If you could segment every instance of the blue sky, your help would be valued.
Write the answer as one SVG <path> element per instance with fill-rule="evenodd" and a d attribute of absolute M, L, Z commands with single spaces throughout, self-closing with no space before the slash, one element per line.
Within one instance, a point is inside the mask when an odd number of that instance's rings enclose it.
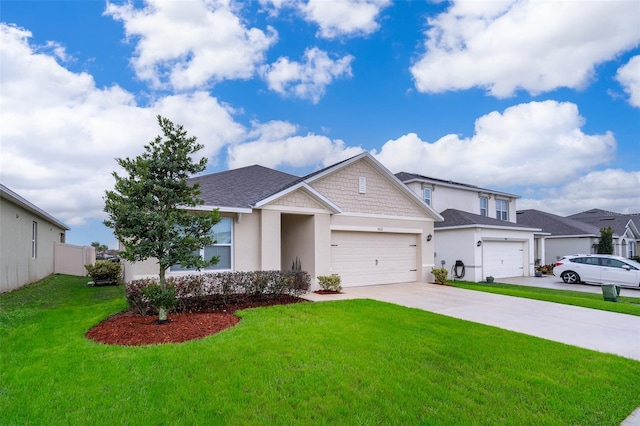
<path fill-rule="evenodd" d="M 564 216 L 594 207 L 626 213 L 640 212 L 640 7 L 637 1 L 402 1 L 373 0 L 137 1 L 1 1 L 0 6 L 0 177 L 3 184 L 72 227 L 66 242 L 85 245 L 95 240 L 116 247 L 114 237 L 102 224 L 104 190 L 112 188 L 116 157 L 136 156 L 160 132 L 154 116 L 160 114 L 183 126 L 206 147 L 200 152 L 209 158 L 209 173 L 258 163 L 300 176 L 367 150 L 393 172 L 404 171 L 463 182 L 520 195 L 518 209 L 535 208 Z"/>

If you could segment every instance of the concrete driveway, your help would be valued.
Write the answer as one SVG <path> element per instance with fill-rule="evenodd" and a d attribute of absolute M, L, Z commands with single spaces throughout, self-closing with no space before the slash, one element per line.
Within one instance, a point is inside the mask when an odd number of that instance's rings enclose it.
<path fill-rule="evenodd" d="M 432 284 L 418 283 L 397 284 L 347 288 L 339 295 L 320 295 L 312 293 L 303 296 L 309 300 L 318 301 L 356 299 L 371 299 L 424 310 L 452 317 L 497 327 L 575 346 L 618 355 L 640 361 L 640 317 L 554 303 L 493 294 Z"/>
<path fill-rule="evenodd" d="M 601 286 L 596 284 L 566 284 L 559 278 L 552 275 L 545 275 L 542 277 L 521 277 L 501 278 L 496 280 L 497 282 L 536 287 L 564 290 L 568 290 L 601 294 Z M 622 287 L 620 295 L 640 298 L 640 288 Z"/>

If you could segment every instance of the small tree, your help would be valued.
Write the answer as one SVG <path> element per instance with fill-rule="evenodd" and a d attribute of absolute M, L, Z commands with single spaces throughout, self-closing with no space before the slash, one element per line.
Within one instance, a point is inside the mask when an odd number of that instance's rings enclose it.
<path fill-rule="evenodd" d="M 202 158 L 196 163 L 191 156 L 201 149 L 202 145 L 196 143 L 196 137 L 188 137 L 182 125 L 175 125 L 166 118 L 156 116 L 165 138 L 158 136 L 145 147 L 145 152 L 134 159 L 115 159 L 128 175 L 122 177 L 113 171 L 115 182 L 114 190 L 106 191 L 104 211 L 109 215 L 104 224 L 112 229 L 124 248 L 120 253 L 121 257 L 132 262 L 153 258 L 157 259 L 159 270 L 159 282 L 160 290 L 157 302 L 160 322 L 164 322 L 170 304 L 160 303 L 167 300 L 167 293 L 173 294 L 173 287 L 167 288 L 165 273 L 170 266 L 179 263 L 186 268 L 193 267 L 199 269 L 218 262 L 218 258 L 204 259 L 199 254 L 202 247 L 216 243 L 210 233 L 211 228 L 221 220 L 219 211 L 205 212 L 186 209 L 196 207 L 204 202 L 197 197 L 200 193 L 199 185 L 189 185 L 187 178 L 206 169 L 207 158 Z"/>
<path fill-rule="evenodd" d="M 606 228 L 600 228 L 600 239 L 597 248 L 597 254 L 613 254 L 614 251 L 613 246 L 613 230 L 610 226 Z"/>

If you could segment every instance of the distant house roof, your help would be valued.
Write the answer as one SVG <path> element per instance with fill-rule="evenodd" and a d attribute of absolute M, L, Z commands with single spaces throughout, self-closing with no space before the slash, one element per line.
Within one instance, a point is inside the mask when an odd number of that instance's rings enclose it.
<path fill-rule="evenodd" d="M 443 222 L 435 222 L 435 229 L 470 227 L 510 228 L 531 231 L 540 231 L 540 228 L 528 226 L 507 221 L 504 221 L 489 217 L 475 214 L 455 209 L 448 209 L 440 213 L 444 220 Z"/>
<path fill-rule="evenodd" d="M 474 185 L 447 180 L 434 178 L 412 173 L 404 172 L 400 172 L 395 175 L 401 182 L 408 183 L 412 181 L 417 181 L 433 183 L 445 186 L 456 187 L 467 190 L 478 192 L 483 192 L 500 195 L 505 197 L 514 198 L 520 198 L 519 195 L 512 194 L 494 190 L 479 187 Z"/>
<path fill-rule="evenodd" d="M 517 223 L 524 225 L 542 229 L 543 232 L 548 233 L 552 236 L 600 236 L 600 231 L 596 226 L 573 219 L 564 217 L 549 213 L 533 209 L 517 211 Z"/>
<path fill-rule="evenodd" d="M 633 229 L 634 233 L 638 236 L 638 229 L 640 229 L 640 213 L 628 214 L 624 214 L 598 209 L 592 209 L 568 216 L 568 218 L 574 219 L 594 226 L 598 228 L 598 230 L 602 228 L 611 227 L 614 231 L 614 236 L 620 236 L 624 234 L 629 226 Z"/>
<path fill-rule="evenodd" d="M 43 218 L 54 224 L 59 227 L 65 230 L 70 230 L 70 228 L 60 221 L 48 213 L 27 200 L 11 190 L 7 187 L 0 183 L 0 197 L 8 200 L 18 205 L 34 214 Z"/>

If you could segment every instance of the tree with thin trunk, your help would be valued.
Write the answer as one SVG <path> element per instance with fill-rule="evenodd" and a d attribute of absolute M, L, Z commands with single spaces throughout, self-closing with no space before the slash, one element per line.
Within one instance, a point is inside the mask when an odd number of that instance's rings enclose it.
<path fill-rule="evenodd" d="M 614 251 L 613 246 L 613 230 L 610 226 L 606 228 L 600 228 L 600 239 L 598 244 L 597 249 L 598 254 L 613 254 Z"/>
<path fill-rule="evenodd" d="M 148 296 L 156 299 L 160 322 L 166 322 L 167 311 L 175 299 L 173 288 L 167 285 L 166 272 L 172 265 L 179 264 L 187 268 L 199 269 L 218 262 L 218 258 L 204 259 L 199 255 L 201 247 L 216 244 L 210 232 L 213 226 L 221 220 L 218 209 L 209 212 L 199 211 L 195 208 L 204 202 L 197 197 L 200 193 L 199 185 L 189 185 L 187 178 L 206 169 L 207 159 L 203 158 L 196 162 L 192 156 L 204 146 L 195 142 L 197 137 L 188 137 L 182 125 L 174 125 L 169 119 L 156 116 L 164 137 L 158 136 L 145 147 L 145 152 L 133 159 L 127 158 L 115 159 L 127 175 L 121 176 L 116 172 L 111 173 L 115 179 L 114 189 L 106 191 L 104 212 L 109 216 L 103 223 L 112 229 L 124 248 L 120 253 L 121 257 L 133 263 L 155 257 L 159 268 L 159 287 Z"/>

